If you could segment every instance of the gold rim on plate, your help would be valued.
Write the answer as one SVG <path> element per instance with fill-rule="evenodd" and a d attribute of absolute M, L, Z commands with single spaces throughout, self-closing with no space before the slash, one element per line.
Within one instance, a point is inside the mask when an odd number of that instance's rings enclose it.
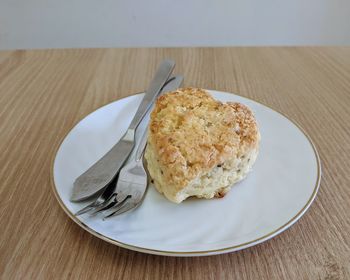
<path fill-rule="evenodd" d="M 231 93 L 219 91 L 214 92 L 232 94 L 249 100 L 264 106 L 278 113 L 293 123 L 305 136 L 313 149 L 317 163 L 317 179 L 312 193 L 308 200 L 301 210 L 287 222 L 273 231 L 258 238 L 250 241 L 233 246 L 218 249 L 198 251 L 169 251 L 157 250 L 131 245 L 112 239 L 101 234 L 90 228 L 71 213 L 63 202 L 57 191 L 53 176 L 54 163 L 59 149 L 69 133 L 81 120 L 80 120 L 74 124 L 56 148 L 53 159 L 51 160 L 50 177 L 50 181 L 54 194 L 60 205 L 69 217 L 78 225 L 93 235 L 112 244 L 135 251 L 159 255 L 174 256 L 192 256 L 216 254 L 236 251 L 256 245 L 272 238 L 279 233 L 287 229 L 297 221 L 306 211 L 310 206 L 315 198 L 319 188 L 321 176 L 321 167 L 319 155 L 310 137 L 299 124 L 282 113 L 262 103 L 250 98 Z M 96 109 L 92 113 L 111 103 L 108 103 Z M 134 95 L 132 95 L 116 100 L 117 101 Z M 207 90 L 210 92 L 213 90 Z M 137 93 L 136 95 L 141 93 Z"/>

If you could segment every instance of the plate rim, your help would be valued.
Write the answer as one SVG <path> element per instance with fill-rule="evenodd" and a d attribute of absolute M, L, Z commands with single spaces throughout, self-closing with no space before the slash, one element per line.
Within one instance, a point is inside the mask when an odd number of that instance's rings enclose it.
<path fill-rule="evenodd" d="M 110 238 L 92 229 L 74 215 L 66 206 L 59 195 L 57 189 L 54 179 L 54 166 L 57 154 L 63 142 L 71 131 L 83 120 L 89 115 L 110 104 L 133 96 L 142 94 L 145 92 L 140 92 L 133 94 L 124 97 L 105 104 L 95 109 L 73 124 L 55 148 L 51 161 L 50 172 L 50 185 L 59 204 L 66 214 L 79 226 L 94 236 L 111 244 L 130 250 L 156 255 L 186 257 L 211 255 L 227 253 L 241 250 L 264 242 L 272 238 L 286 230 L 301 218 L 311 205 L 313 202 L 319 190 L 322 173 L 320 158 L 316 147 L 311 138 L 301 126 L 294 120 L 287 116 L 283 113 L 265 104 L 254 99 L 237 94 L 223 91 L 206 89 L 207 91 L 227 94 L 231 94 L 253 101 L 270 109 L 284 117 L 294 124 L 304 135 L 309 142 L 313 150 L 317 164 L 317 177 L 313 191 L 306 203 L 293 217 L 281 226 L 266 234 L 256 239 L 232 246 L 212 250 L 190 251 L 172 251 L 152 249 L 128 244 Z"/>

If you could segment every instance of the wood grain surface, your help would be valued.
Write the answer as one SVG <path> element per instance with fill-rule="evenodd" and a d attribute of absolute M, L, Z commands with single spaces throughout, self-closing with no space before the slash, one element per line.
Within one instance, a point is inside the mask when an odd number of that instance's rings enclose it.
<path fill-rule="evenodd" d="M 0 279 L 280 279 L 350 279 L 350 54 L 350 47 L 317 47 L 247 48 L 236 48 L 117 49 L 91 49 L 14 51 L 0 52 Z M 273 239 L 257 246 L 241 251 L 217 256 L 184 258 L 155 256 L 131 251 L 111 245 L 89 234 L 69 219 L 60 207 L 51 189 L 50 170 L 58 145 L 72 126 L 86 115 L 102 105 L 145 89 L 161 60 L 168 57 L 174 59 L 177 63 L 175 72 L 185 74 L 185 86 L 194 86 L 231 92 L 254 99 L 282 112 L 299 123 L 312 138 L 320 154 L 323 172 L 319 194 L 308 212 L 291 228 Z"/>

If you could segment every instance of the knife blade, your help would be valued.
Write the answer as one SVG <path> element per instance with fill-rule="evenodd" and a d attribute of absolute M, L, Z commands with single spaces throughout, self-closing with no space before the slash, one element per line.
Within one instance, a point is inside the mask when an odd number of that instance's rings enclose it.
<path fill-rule="evenodd" d="M 86 171 L 75 180 L 70 200 L 74 202 L 84 200 L 92 196 L 102 190 L 109 183 L 110 183 L 132 151 L 135 144 L 135 131 L 142 119 L 153 103 L 156 97 L 168 79 L 174 68 L 175 64 L 173 60 L 164 60 L 159 67 L 145 94 L 137 111 L 126 132 L 117 144 L 116 144 L 100 159 Z"/>

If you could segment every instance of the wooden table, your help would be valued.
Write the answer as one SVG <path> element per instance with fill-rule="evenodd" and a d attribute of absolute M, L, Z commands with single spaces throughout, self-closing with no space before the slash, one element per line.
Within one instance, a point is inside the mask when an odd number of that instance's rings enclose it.
<path fill-rule="evenodd" d="M 350 48 L 334 47 L 324 48 L 308 47 L 300 48 L 292 47 L 274 48 L 188 48 L 166 49 L 95 49 L 16 51 L 0 51 L 0 167 L 0 274 L 3 279 L 63 279 L 67 278 L 106 279 L 320 279 L 350 279 L 350 55 Z M 145 89 L 161 59 L 171 57 L 177 62 L 176 72 L 185 74 L 185 85 L 234 92 L 257 100 L 281 111 L 304 127 L 315 143 L 321 158 L 323 173 L 319 194 L 308 212 L 290 229 L 269 241 L 259 245 L 239 252 L 215 256 L 185 258 L 163 257 L 134 252 L 111 245 L 87 233 L 68 218 L 55 199 L 50 182 L 50 168 L 57 148 L 63 138 L 76 122 L 95 109 L 112 101 Z"/>

